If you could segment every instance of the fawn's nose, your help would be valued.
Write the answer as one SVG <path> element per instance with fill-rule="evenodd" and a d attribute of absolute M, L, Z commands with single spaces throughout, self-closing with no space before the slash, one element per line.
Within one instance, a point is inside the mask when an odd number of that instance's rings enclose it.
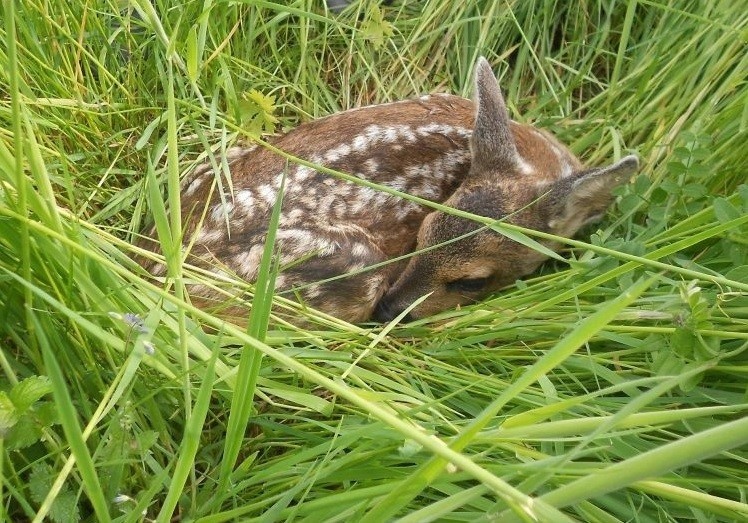
<path fill-rule="evenodd" d="M 385 323 L 389 322 L 396 318 L 400 314 L 402 313 L 402 309 L 398 309 L 392 306 L 393 305 L 384 298 L 377 303 L 373 313 L 373 319 L 378 322 Z M 401 320 L 401 322 L 409 322 L 413 320 L 412 316 L 408 312 Z"/>

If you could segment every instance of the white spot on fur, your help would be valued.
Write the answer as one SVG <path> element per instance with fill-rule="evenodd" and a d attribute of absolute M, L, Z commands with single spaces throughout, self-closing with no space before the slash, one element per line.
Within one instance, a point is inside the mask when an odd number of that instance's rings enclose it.
<path fill-rule="evenodd" d="M 249 146 L 233 146 L 225 150 L 225 157 L 228 163 L 235 161 L 235 160 L 248 154 L 257 148 L 257 145 L 253 145 Z"/>
<path fill-rule="evenodd" d="M 417 140 L 417 138 L 415 134 L 411 128 L 402 124 L 401 126 L 398 126 L 399 132 L 403 139 L 409 142 L 413 142 Z"/>
<path fill-rule="evenodd" d="M 449 174 L 453 173 L 459 164 L 467 160 L 469 152 L 461 150 L 455 150 L 447 154 L 436 158 L 430 165 L 430 174 L 428 173 L 423 175 L 434 181 L 447 178 Z"/>
<path fill-rule="evenodd" d="M 359 187 L 355 199 L 348 201 L 350 208 L 350 212 L 355 215 L 364 213 L 366 211 L 372 209 L 371 202 L 378 192 L 378 191 L 368 187 Z"/>
<path fill-rule="evenodd" d="M 347 273 L 353 273 L 359 271 L 367 266 L 368 265 L 364 262 L 360 261 L 356 261 L 354 262 L 350 262 L 346 264 L 345 271 Z"/>
<path fill-rule="evenodd" d="M 423 179 L 421 183 L 415 190 L 412 194 L 428 199 L 432 200 L 437 199 L 440 195 L 440 187 L 433 183 L 433 180 L 427 179 Z"/>
<path fill-rule="evenodd" d="M 405 173 L 406 176 L 399 176 L 388 182 L 386 184 L 393 189 L 403 192 L 408 192 L 408 181 L 411 176 L 408 168 L 406 168 Z"/>
<path fill-rule="evenodd" d="M 353 140 L 351 146 L 352 149 L 358 151 L 362 151 L 368 147 L 372 141 L 368 136 L 364 135 L 357 135 Z"/>
<path fill-rule="evenodd" d="M 283 242 L 281 253 L 290 257 L 285 263 L 292 261 L 302 255 L 313 252 L 319 255 L 329 255 L 334 253 L 339 248 L 338 243 L 327 238 L 321 237 L 314 234 L 308 230 L 295 228 L 277 230 L 276 237 L 277 241 Z M 283 247 L 286 247 L 285 253 Z"/>
<path fill-rule="evenodd" d="M 455 134 L 456 128 L 450 125 L 435 123 L 430 124 L 426 125 L 416 128 L 416 133 L 421 136 L 427 136 L 433 134 L 443 134 L 441 135 Z"/>
<path fill-rule="evenodd" d="M 366 173 L 373 175 L 377 173 L 379 167 L 378 163 L 375 159 L 371 158 L 367 159 L 364 163 L 364 168 Z"/>
<path fill-rule="evenodd" d="M 211 243 L 220 241 L 225 239 L 225 232 L 221 229 L 215 229 L 211 228 L 203 227 L 198 233 L 195 238 L 195 242 L 201 244 Z"/>
<path fill-rule="evenodd" d="M 396 211 L 396 215 L 398 220 L 403 220 L 410 214 L 414 212 L 418 211 L 419 207 L 416 203 L 409 201 L 400 205 L 399 205 Z"/>
<path fill-rule="evenodd" d="M 243 251 L 233 257 L 233 264 L 238 274 L 243 277 L 249 279 L 254 279 L 257 275 L 258 268 L 260 263 L 264 248 L 264 246 L 260 244 L 251 247 L 249 250 Z"/>
<path fill-rule="evenodd" d="M 371 304 L 376 304 L 382 297 L 385 293 L 386 287 L 384 280 L 381 276 L 376 276 L 371 278 L 367 281 L 366 294 L 366 301 Z"/>
<path fill-rule="evenodd" d="M 304 182 L 315 172 L 312 168 L 305 166 L 299 166 L 292 178 L 292 181 L 299 184 Z"/>
<path fill-rule="evenodd" d="M 359 242 L 354 242 L 354 243 L 351 249 L 351 255 L 354 257 L 361 257 L 361 258 L 369 256 L 371 250 L 369 246 L 363 243 Z"/>
<path fill-rule="evenodd" d="M 383 192 L 375 191 L 375 195 L 374 195 L 370 204 L 370 209 L 380 209 L 384 207 L 392 200 L 396 198 L 395 197 Z"/>
<path fill-rule="evenodd" d="M 152 265 L 150 269 L 150 273 L 154 276 L 158 276 L 157 277 L 165 275 L 166 271 L 166 265 L 161 263 L 157 263 L 153 265 Z"/>
<path fill-rule="evenodd" d="M 233 210 L 234 205 L 232 202 L 228 202 L 224 203 L 222 202 L 213 206 L 211 213 L 211 217 L 214 222 L 219 223 L 224 222 Z"/>
<path fill-rule="evenodd" d="M 383 140 L 387 143 L 392 143 L 397 141 L 399 136 L 398 129 L 392 127 L 388 127 L 384 129 Z M 402 149 L 402 146 L 398 145 L 395 145 L 396 150 Z"/>
<path fill-rule="evenodd" d="M 431 170 L 430 164 L 418 164 L 416 165 L 412 165 L 405 168 L 405 174 L 408 179 L 412 180 L 416 180 L 421 179 L 427 176 Z"/>
<path fill-rule="evenodd" d="M 248 212 L 252 211 L 255 204 L 255 200 L 251 190 L 247 189 L 242 189 L 235 194 L 235 202 Z"/>
<path fill-rule="evenodd" d="M 292 225 L 299 222 L 304 218 L 306 213 L 304 209 L 297 208 L 290 211 L 291 212 L 281 214 L 280 221 L 280 226 L 285 226 Z"/>
<path fill-rule="evenodd" d="M 365 133 L 365 137 L 370 141 L 375 142 L 382 139 L 383 133 L 382 129 L 379 125 L 371 125 L 366 128 Z"/>
<path fill-rule="evenodd" d="M 328 150 L 324 155 L 322 163 L 327 163 L 325 164 L 333 163 L 347 156 L 351 153 L 351 146 L 347 144 L 341 144 L 332 149 Z"/>
<path fill-rule="evenodd" d="M 303 292 L 304 295 L 307 300 L 313 300 L 319 297 L 322 293 L 320 285 L 315 283 L 305 288 Z"/>
<path fill-rule="evenodd" d="M 185 191 L 185 196 L 190 196 L 194 194 L 204 183 L 208 177 L 203 174 L 196 177 L 190 181 Z"/>
<path fill-rule="evenodd" d="M 285 275 L 281 274 L 280 274 L 276 276 L 275 283 L 275 288 L 276 290 L 280 290 L 284 289 L 287 285 L 287 279 Z"/>
<path fill-rule="evenodd" d="M 257 189 L 258 196 L 266 202 L 270 206 L 274 206 L 276 201 L 277 195 L 277 190 L 271 185 L 260 185 Z"/>

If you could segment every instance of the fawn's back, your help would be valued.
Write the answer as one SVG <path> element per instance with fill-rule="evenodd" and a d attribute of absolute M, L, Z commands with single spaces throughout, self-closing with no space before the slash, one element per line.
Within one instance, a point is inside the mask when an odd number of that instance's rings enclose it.
<path fill-rule="evenodd" d="M 186 246 L 192 244 L 188 261 L 217 272 L 233 273 L 249 282 L 256 279 L 272 212 L 283 178 L 285 182 L 276 245 L 281 260 L 275 291 L 353 323 L 371 319 L 390 320 L 422 294 L 437 294 L 413 310 L 414 316 L 427 314 L 473 300 L 532 271 L 544 259 L 538 253 L 498 239 L 499 235 L 491 232 L 491 242 L 477 234 L 466 239 L 471 245 L 477 241 L 486 243 L 488 254 L 453 241 L 447 255 L 438 255 L 442 249 L 362 272 L 365 268 L 451 239 L 477 228 L 476 223 L 448 216 L 449 226 L 433 226 L 443 214 L 404 199 L 293 163 L 263 147 L 230 149 L 226 159 L 231 173 L 230 191 L 222 196 L 216 188 L 216 175 L 209 163 L 197 168 L 184 184 L 181 202 Z M 477 103 L 452 95 L 438 95 L 350 110 L 307 123 L 273 141 L 275 147 L 302 159 L 416 196 L 498 219 L 512 213 L 512 222 L 554 233 L 549 223 L 552 213 L 532 203 L 545 193 L 552 193 L 548 202 L 570 197 L 553 194 L 554 187 L 573 185 L 562 180 L 589 177 L 575 157 L 551 136 L 534 128 L 509 121 L 496 81 L 485 60 L 477 66 Z M 429 278 L 463 263 L 485 265 L 485 257 L 510 261 L 501 265 L 502 274 L 483 275 L 497 268 L 478 270 L 485 284 L 478 290 L 459 288 L 441 296 Z M 609 205 L 609 188 L 631 169 L 631 162 L 614 170 L 616 179 L 602 184 L 585 203 L 584 217 L 556 219 L 560 234 L 569 236 Z M 225 298 L 205 286 L 195 285 L 190 291 L 205 304 L 225 305 Z M 500 148 L 510 141 L 512 158 L 481 158 L 481 153 L 496 146 Z M 164 274 L 164 266 L 152 263 L 147 266 L 155 276 Z M 477 279 L 454 273 L 453 281 Z M 460 259 L 460 244 L 472 261 Z M 488 118 L 489 128 L 475 127 Z M 450 281 L 439 285 L 447 291 Z M 496 114 L 481 115 L 487 109 Z"/>

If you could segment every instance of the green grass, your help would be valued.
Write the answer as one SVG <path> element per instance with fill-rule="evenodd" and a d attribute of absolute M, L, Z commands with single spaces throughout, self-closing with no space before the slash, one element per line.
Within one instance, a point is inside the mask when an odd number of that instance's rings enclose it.
<path fill-rule="evenodd" d="M 4 2 L 0 86 L 0 521 L 235 521 L 736 521 L 748 518 L 748 147 L 748 17 L 739 2 L 654 1 L 398 2 L 380 11 L 367 1 L 335 18 L 311 0 L 220 2 L 146 2 Z M 273 274 L 270 255 L 247 310 L 248 326 L 231 325 L 189 304 L 187 281 L 197 279 L 236 289 L 242 282 L 221 282 L 179 262 L 178 183 L 193 165 L 233 144 L 343 109 L 441 91 L 470 95 L 472 66 L 481 54 L 495 66 L 514 118 L 552 130 L 589 164 L 601 164 L 635 150 L 643 160 L 641 174 L 622 190 L 605 221 L 569 242 L 568 262 L 552 261 L 532 278 L 473 306 L 402 326 L 351 326 L 268 294 Z M 132 260 L 137 232 L 155 218 L 167 260 L 170 283 L 152 282 Z M 290 315 L 306 321 L 306 330 L 287 322 Z"/>

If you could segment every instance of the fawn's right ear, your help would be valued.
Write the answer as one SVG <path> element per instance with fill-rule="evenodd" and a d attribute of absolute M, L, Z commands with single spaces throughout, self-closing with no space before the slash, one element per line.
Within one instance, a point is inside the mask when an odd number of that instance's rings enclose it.
<path fill-rule="evenodd" d="M 599 221 L 613 200 L 612 189 L 626 182 L 633 173 L 638 169 L 639 163 L 636 156 L 630 155 L 609 166 L 585 171 L 561 180 L 555 183 L 547 197 L 546 204 L 549 228 L 552 233 L 559 236 L 572 237 L 583 225 Z"/>
<path fill-rule="evenodd" d="M 499 85 L 487 60 L 481 56 L 476 64 L 475 81 L 475 95 L 477 110 L 475 125 L 471 141 L 472 163 L 473 169 L 480 173 L 493 171 L 503 168 L 512 166 L 517 163 L 518 154 L 511 128 L 511 122 Z"/>

